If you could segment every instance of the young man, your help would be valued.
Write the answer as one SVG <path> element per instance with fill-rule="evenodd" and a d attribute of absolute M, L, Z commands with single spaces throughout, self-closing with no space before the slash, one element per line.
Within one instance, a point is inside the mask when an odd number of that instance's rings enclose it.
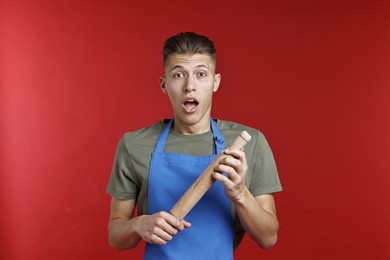
<path fill-rule="evenodd" d="M 282 191 L 272 153 L 262 133 L 255 129 L 234 123 L 210 118 L 213 93 L 218 90 L 222 76 L 216 73 L 216 52 L 213 42 L 204 36 L 189 32 L 175 35 L 166 40 L 163 51 L 164 57 L 164 76 L 160 78 L 161 90 L 169 97 L 173 110 L 173 119 L 160 121 L 151 126 L 132 132 L 126 133 L 119 143 L 107 192 L 112 196 L 110 220 L 108 229 L 110 246 L 117 249 L 132 249 L 143 239 L 146 243 L 144 259 L 232 259 L 234 250 L 240 242 L 245 232 L 262 248 L 269 248 L 277 242 L 278 222 L 272 193 Z M 220 152 L 224 152 L 228 157 L 220 162 L 212 176 L 217 180 L 211 188 L 182 221 L 169 214 L 171 208 L 186 190 Z M 226 149 L 243 129 L 252 136 L 252 140 L 245 146 L 245 151 Z M 138 216 L 134 217 L 134 210 L 138 205 Z"/>

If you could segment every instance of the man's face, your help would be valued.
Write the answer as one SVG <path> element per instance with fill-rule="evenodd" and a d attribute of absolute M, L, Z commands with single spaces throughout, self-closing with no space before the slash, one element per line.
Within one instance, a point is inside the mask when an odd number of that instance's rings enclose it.
<path fill-rule="evenodd" d="M 215 66 L 211 57 L 206 54 L 196 54 L 192 55 L 182 54 L 174 54 L 169 57 L 164 68 L 164 76 L 160 80 L 162 91 L 168 95 L 171 102 L 174 113 L 175 124 L 179 124 L 185 127 L 196 129 L 200 127 L 209 127 L 209 121 L 211 109 L 212 97 L 213 93 L 217 91 L 220 83 L 220 75 L 215 73 Z"/>

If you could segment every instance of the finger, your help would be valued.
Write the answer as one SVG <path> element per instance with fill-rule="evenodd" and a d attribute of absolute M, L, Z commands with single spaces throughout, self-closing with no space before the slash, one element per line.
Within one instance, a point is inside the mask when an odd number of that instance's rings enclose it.
<path fill-rule="evenodd" d="M 246 172 L 248 167 L 247 164 L 246 156 L 244 152 L 237 150 L 228 150 L 226 151 L 228 156 L 221 161 L 221 163 L 228 165 L 229 165 L 234 168 L 237 172 L 238 173 Z"/>
<path fill-rule="evenodd" d="M 216 165 L 216 168 L 215 166 L 214 171 L 224 175 L 228 175 L 225 177 L 228 177 L 230 179 L 235 177 L 233 176 L 238 174 L 237 173 L 235 169 L 232 166 L 224 164 L 218 164 L 220 165 Z"/>
<path fill-rule="evenodd" d="M 223 165 L 228 166 L 234 168 L 234 169 L 237 173 L 242 171 L 242 163 L 239 159 L 235 159 L 237 158 L 230 156 L 228 156 L 226 157 L 220 161 L 220 165 Z"/>
<path fill-rule="evenodd" d="M 166 219 L 167 223 L 176 230 L 181 231 L 185 228 L 185 227 L 184 223 L 173 216 L 174 215 L 168 214 L 167 218 Z"/>
<path fill-rule="evenodd" d="M 182 229 L 184 228 L 181 222 L 167 212 L 162 211 L 158 213 L 157 212 L 156 226 L 160 228 L 166 232 L 170 235 L 174 235 L 177 234 L 177 231 Z"/>
<path fill-rule="evenodd" d="M 168 233 L 164 230 L 160 228 L 156 227 L 155 227 L 151 236 L 152 243 L 161 244 L 165 244 L 172 239 L 173 236 Z"/>
<path fill-rule="evenodd" d="M 245 152 L 243 150 L 233 149 L 226 149 L 224 152 L 225 154 L 230 155 L 238 159 L 243 158 L 241 157 L 245 157 Z"/>
<path fill-rule="evenodd" d="M 152 244 L 163 245 L 167 244 L 168 241 L 165 240 L 161 238 L 157 235 L 156 234 L 152 234 L 149 239 L 144 238 L 145 241 Z"/>
<path fill-rule="evenodd" d="M 173 236 L 177 234 L 178 230 L 173 227 L 166 222 L 162 223 L 158 222 L 156 225 L 153 229 L 153 234 L 155 234 L 165 240 L 170 240 L 172 237 Z"/>
<path fill-rule="evenodd" d="M 234 182 L 237 183 L 241 180 L 241 174 L 240 176 L 241 169 L 240 167 L 241 163 L 239 162 L 230 163 L 226 160 L 225 162 L 221 162 L 221 164 L 217 165 L 214 169 L 214 171 L 224 174 L 226 174 L 229 179 Z"/>
<path fill-rule="evenodd" d="M 219 172 L 213 172 L 212 175 L 212 177 L 216 180 L 220 182 L 224 185 L 225 188 L 230 189 L 233 185 L 232 181 L 230 179 Z"/>
<path fill-rule="evenodd" d="M 183 219 L 182 222 L 185 228 L 187 228 L 191 227 L 191 223 L 186 221 L 186 220 Z"/>

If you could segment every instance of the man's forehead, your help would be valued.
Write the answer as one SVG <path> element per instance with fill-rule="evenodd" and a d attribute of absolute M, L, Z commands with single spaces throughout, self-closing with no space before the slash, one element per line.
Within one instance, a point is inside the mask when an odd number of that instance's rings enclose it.
<path fill-rule="evenodd" d="M 215 67 L 214 64 L 213 59 L 207 54 L 173 54 L 168 57 L 166 65 L 166 69 L 171 69 L 181 67 L 205 67 L 211 69 Z"/>

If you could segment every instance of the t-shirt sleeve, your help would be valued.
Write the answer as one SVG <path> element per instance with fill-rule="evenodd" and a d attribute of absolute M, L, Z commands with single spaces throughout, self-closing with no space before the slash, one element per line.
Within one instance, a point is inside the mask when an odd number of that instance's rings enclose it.
<path fill-rule="evenodd" d="M 282 188 L 273 154 L 269 145 L 264 135 L 258 130 L 258 135 L 254 158 L 255 160 L 249 188 L 253 196 L 257 196 L 282 191 Z"/>
<path fill-rule="evenodd" d="M 138 189 L 132 172 L 131 159 L 127 150 L 124 138 L 119 141 L 117 148 L 115 156 L 111 174 L 106 190 L 106 192 L 117 199 L 126 200 L 136 199 L 138 193 Z"/>

